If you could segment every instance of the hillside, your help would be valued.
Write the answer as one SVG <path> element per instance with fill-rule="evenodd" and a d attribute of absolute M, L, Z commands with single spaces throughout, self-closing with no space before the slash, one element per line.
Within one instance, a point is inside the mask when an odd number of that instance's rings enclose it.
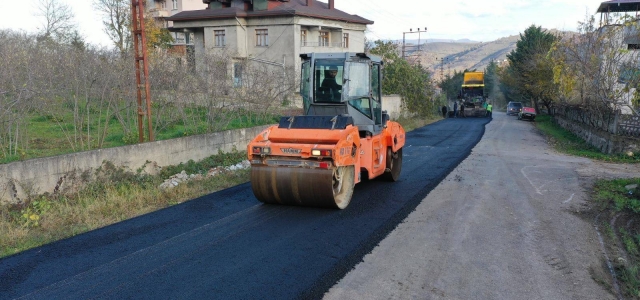
<path fill-rule="evenodd" d="M 520 35 L 515 35 L 488 42 L 429 42 L 420 46 L 420 52 L 415 45 L 407 45 L 407 56 L 409 60 L 419 61 L 426 68 L 434 72 L 434 78 L 438 80 L 444 75 L 451 74 L 455 71 L 462 71 L 466 69 L 473 70 L 484 70 L 491 60 L 498 62 L 504 61 L 508 53 L 515 48 Z"/>
<path fill-rule="evenodd" d="M 516 48 L 516 44 L 520 37 L 519 35 L 513 35 L 488 42 L 479 42 L 466 39 L 462 40 L 429 40 L 425 43 L 421 44 L 418 52 L 417 41 L 412 40 L 413 44 L 407 42 L 406 49 L 406 56 L 408 60 L 420 62 L 424 67 L 433 72 L 434 78 L 438 82 L 443 75 L 452 74 L 456 71 L 472 70 L 483 71 L 492 59 L 500 64 L 506 61 L 506 55 Z M 575 35 L 575 32 L 565 31 L 561 31 L 554 29 L 544 29 L 555 35 L 566 38 Z"/>

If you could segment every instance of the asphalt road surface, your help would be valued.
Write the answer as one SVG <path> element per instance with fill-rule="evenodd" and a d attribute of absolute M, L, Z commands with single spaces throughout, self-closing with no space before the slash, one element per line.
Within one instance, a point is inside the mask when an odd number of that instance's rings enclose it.
<path fill-rule="evenodd" d="M 29 299 L 80 298 L 164 298 L 269 299 L 320 298 L 415 209 L 434 187 L 463 160 L 482 137 L 489 119 L 447 119 L 408 133 L 404 154 L 403 170 L 399 181 L 394 183 L 377 180 L 365 181 L 356 185 L 352 202 L 346 210 L 335 210 L 260 204 L 254 197 L 248 183 L 199 198 L 165 209 L 0 260 L 0 299 L 23 298 Z"/>

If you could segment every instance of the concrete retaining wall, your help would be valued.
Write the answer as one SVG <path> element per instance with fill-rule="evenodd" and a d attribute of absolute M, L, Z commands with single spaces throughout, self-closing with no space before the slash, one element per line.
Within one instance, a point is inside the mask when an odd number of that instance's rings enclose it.
<path fill-rule="evenodd" d="M 52 193 L 63 190 L 91 175 L 106 162 L 110 162 L 117 166 L 133 171 L 153 165 L 162 166 L 174 165 L 191 160 L 197 161 L 218 153 L 218 150 L 229 152 L 233 150 L 234 146 L 240 151 L 246 150 L 247 143 L 268 126 L 255 127 L 153 142 L 120 147 L 103 149 L 29 160 L 0 165 L 0 204 L 13 203 L 19 203 L 25 199 L 28 194 Z"/>
<path fill-rule="evenodd" d="M 387 111 L 389 113 L 391 120 L 396 120 L 401 116 L 402 108 L 401 103 L 402 105 L 401 96 L 399 95 L 385 95 L 383 96 L 382 105 L 382 109 Z"/>
<path fill-rule="evenodd" d="M 605 154 L 625 154 L 630 151 L 636 155 L 640 155 L 640 139 L 632 137 L 611 134 L 611 133 L 581 124 L 567 119 L 561 116 L 557 115 L 553 117 L 557 124 L 575 134 L 584 140 L 589 144 L 595 147 Z"/>

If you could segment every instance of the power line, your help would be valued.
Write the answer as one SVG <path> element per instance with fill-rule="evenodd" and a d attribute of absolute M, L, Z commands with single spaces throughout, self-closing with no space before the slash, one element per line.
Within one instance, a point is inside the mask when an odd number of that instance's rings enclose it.
<path fill-rule="evenodd" d="M 424 27 L 424 31 L 423 31 L 419 28 L 417 28 L 417 31 L 413 31 L 411 27 L 410 32 L 403 32 L 402 55 L 402 58 L 405 59 L 405 52 L 406 48 L 405 41 L 405 36 L 407 33 L 411 34 L 412 33 L 418 33 L 420 37 L 420 33 L 425 32 L 426 34 L 427 30 L 427 27 Z M 418 51 L 420 51 L 420 41 L 419 39 L 418 46 Z"/>

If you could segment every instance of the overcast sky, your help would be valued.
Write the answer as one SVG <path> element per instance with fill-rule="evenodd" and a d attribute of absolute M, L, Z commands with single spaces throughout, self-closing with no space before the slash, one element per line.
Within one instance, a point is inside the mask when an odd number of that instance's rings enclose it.
<path fill-rule="evenodd" d="M 602 0 L 492 0 L 488 1 L 472 0 L 443 0 L 439 1 L 423 0 L 335 0 L 335 7 L 351 14 L 359 15 L 375 22 L 370 28 L 369 38 L 401 40 L 403 32 L 413 29 L 427 27 L 427 33 L 420 33 L 420 39 L 469 39 L 479 41 L 492 41 L 499 38 L 520 33 L 533 24 L 547 28 L 555 28 L 561 30 L 576 30 L 578 22 L 584 20 L 587 14 L 594 15 Z M 0 9 L 3 13 L 0 23 L 0 28 L 7 28 L 29 32 L 34 32 L 42 23 L 35 17 L 37 0 L 0 0 Z M 92 8 L 92 0 L 63 0 L 73 8 L 75 18 L 81 33 L 90 43 L 106 46 L 111 44 L 103 30 L 100 16 Z M 418 34 L 408 34 L 407 38 L 418 39 Z"/>

